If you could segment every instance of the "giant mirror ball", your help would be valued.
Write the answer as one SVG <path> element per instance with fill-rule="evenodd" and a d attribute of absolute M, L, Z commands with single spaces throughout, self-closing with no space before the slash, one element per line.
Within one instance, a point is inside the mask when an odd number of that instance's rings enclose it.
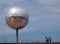
<path fill-rule="evenodd" d="M 9 9 L 6 14 L 6 22 L 8 25 L 9 26 L 14 29 L 20 29 L 26 26 L 28 22 L 29 17 L 25 9 L 20 7 L 13 7 Z"/>

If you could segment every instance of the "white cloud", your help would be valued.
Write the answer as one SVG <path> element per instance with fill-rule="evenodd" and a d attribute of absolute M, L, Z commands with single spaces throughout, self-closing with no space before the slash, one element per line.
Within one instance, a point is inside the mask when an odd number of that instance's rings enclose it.
<path fill-rule="evenodd" d="M 43 13 L 47 13 L 45 12 L 50 13 L 54 13 L 59 14 L 60 12 L 60 0 L 35 0 L 35 2 L 37 2 L 40 6 L 41 7 L 43 8 L 40 8 L 42 12 Z"/>
<path fill-rule="evenodd" d="M 36 1 L 40 4 L 48 4 L 46 5 L 51 4 L 56 4 L 60 2 L 60 0 L 34 0 Z"/>
<path fill-rule="evenodd" d="M 50 7 L 48 8 L 50 12 L 57 13 L 57 14 L 60 13 L 60 7 Z"/>

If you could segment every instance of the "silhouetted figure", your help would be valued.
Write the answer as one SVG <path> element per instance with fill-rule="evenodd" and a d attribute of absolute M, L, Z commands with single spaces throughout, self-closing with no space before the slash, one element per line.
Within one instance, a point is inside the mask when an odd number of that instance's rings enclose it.
<path fill-rule="evenodd" d="M 51 40 L 50 38 L 50 42 L 51 44 Z"/>
<path fill-rule="evenodd" d="M 49 35 L 49 41 L 51 44 L 51 37 Z"/>
<path fill-rule="evenodd" d="M 50 40 L 46 37 L 45 36 L 46 42 L 47 44 L 49 41 Z"/>
<path fill-rule="evenodd" d="M 50 37 L 45 37 L 46 41 L 46 43 L 51 43 L 51 37 L 49 36 Z"/>

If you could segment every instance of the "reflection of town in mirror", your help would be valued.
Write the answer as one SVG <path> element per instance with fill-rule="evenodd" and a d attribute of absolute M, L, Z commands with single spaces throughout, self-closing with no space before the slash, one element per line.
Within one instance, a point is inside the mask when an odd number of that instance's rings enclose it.
<path fill-rule="evenodd" d="M 27 18 L 18 16 L 11 16 L 13 17 L 9 17 L 6 21 L 9 26 L 15 29 L 19 28 L 20 29 L 25 26 L 28 22 Z"/>

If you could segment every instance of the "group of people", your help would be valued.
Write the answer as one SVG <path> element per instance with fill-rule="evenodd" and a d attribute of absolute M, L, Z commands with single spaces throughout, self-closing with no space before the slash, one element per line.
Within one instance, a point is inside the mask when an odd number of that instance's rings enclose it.
<path fill-rule="evenodd" d="M 51 43 L 51 37 L 45 37 L 47 43 Z"/>

